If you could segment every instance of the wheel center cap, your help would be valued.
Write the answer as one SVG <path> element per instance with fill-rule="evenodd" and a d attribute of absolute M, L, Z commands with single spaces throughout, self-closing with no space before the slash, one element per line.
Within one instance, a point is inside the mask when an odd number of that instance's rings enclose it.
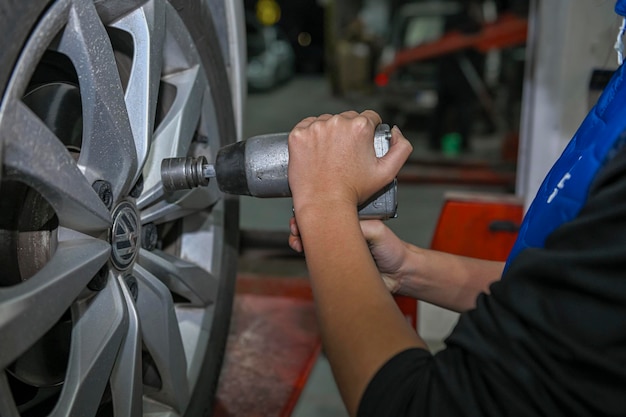
<path fill-rule="evenodd" d="M 113 213 L 113 226 L 111 230 L 111 239 L 112 251 L 111 260 L 115 267 L 121 270 L 128 268 L 134 260 L 139 250 L 140 242 L 140 223 L 138 214 L 133 204 L 127 202 L 123 202 L 117 206 Z"/>

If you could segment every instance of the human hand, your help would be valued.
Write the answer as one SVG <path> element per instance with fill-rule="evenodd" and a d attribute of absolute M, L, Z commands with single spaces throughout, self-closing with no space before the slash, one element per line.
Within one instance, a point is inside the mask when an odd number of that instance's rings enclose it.
<path fill-rule="evenodd" d="M 296 212 L 308 205 L 331 209 L 345 205 L 354 209 L 387 184 L 391 182 L 412 151 L 412 147 L 396 127 L 392 131 L 392 135 L 389 152 L 381 158 L 376 157 L 373 142 L 375 127 L 381 123 L 380 115 L 369 110 L 362 113 L 351 111 L 335 115 L 328 114 L 304 119 L 294 127 L 289 137 L 289 160 L 288 176 Z"/>
<path fill-rule="evenodd" d="M 407 273 L 401 269 L 405 263 L 407 251 L 407 245 L 401 240 L 386 226 L 380 220 L 366 220 L 360 222 L 362 233 L 368 244 L 371 253 L 386 286 L 391 293 L 396 293 L 400 290 L 402 279 Z M 293 216 L 290 220 L 290 225 L 289 246 L 298 253 L 303 253 L 303 247 L 296 219 Z"/>
<path fill-rule="evenodd" d="M 385 284 L 391 293 L 397 293 L 401 290 L 403 278 L 408 274 L 403 268 L 406 263 L 406 259 L 408 251 L 407 244 L 399 238 L 380 220 L 367 220 L 360 222 L 362 233 L 368 244 L 370 251 Z"/>

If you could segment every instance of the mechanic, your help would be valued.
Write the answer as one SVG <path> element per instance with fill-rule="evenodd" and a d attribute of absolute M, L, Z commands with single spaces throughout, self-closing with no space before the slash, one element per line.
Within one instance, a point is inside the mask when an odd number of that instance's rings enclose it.
<path fill-rule="evenodd" d="M 506 264 L 472 259 L 420 248 L 401 241 L 379 221 L 359 221 L 355 207 L 394 178 L 413 148 L 397 128 L 393 127 L 390 151 L 378 160 L 371 148 L 371 137 L 381 118 L 374 111 L 354 112 L 306 118 L 294 127 L 289 138 L 289 181 L 293 197 L 295 218 L 291 220 L 290 247 L 305 252 L 325 349 L 342 396 L 350 415 L 369 416 L 626 416 L 626 184 L 626 89 L 624 68 L 621 64 L 608 86 L 545 179 L 525 217 L 519 236 Z M 462 313 L 458 323 L 446 342 L 447 348 L 433 355 L 396 307 L 390 292 L 407 295 Z M 626 15 L 626 0 L 617 1 L 617 14 Z"/>

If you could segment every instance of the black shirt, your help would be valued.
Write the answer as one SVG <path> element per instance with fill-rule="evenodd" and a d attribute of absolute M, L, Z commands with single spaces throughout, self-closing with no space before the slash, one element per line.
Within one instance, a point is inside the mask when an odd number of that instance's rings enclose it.
<path fill-rule="evenodd" d="M 360 403 L 359 416 L 393 417 L 504 416 L 626 416 L 626 152 L 623 147 L 595 176 L 587 200 L 578 216 L 557 228 L 547 239 L 544 248 L 525 249 L 514 259 L 501 279 L 490 287 L 490 295 L 480 294 L 475 310 L 462 314 L 457 325 L 446 341 L 447 348 L 434 355 L 423 349 L 411 349 L 400 353 L 388 361 L 371 380 Z"/>

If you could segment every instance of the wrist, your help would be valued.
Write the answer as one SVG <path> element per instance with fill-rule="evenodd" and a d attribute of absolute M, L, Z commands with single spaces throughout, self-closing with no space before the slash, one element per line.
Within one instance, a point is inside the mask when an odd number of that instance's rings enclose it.
<path fill-rule="evenodd" d="M 356 204 L 348 200 L 339 198 L 335 199 L 321 198 L 316 198 L 308 199 L 293 197 L 293 209 L 299 225 L 301 222 L 305 222 L 311 219 L 323 218 L 342 217 L 354 215 L 358 217 L 358 210 Z"/>
<path fill-rule="evenodd" d="M 419 294 L 425 289 L 425 281 L 423 277 L 425 268 L 428 261 L 427 250 L 405 243 L 405 248 L 406 254 L 398 271 L 397 276 L 397 291 L 393 293 L 419 298 Z"/>

